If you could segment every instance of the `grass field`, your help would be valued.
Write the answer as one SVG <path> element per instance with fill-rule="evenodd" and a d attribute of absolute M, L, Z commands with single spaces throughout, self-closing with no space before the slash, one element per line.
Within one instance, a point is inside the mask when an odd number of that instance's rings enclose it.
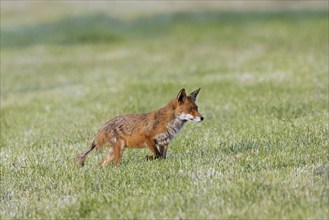
<path fill-rule="evenodd" d="M 260 11 L 184 10 L 112 15 L 104 11 L 75 9 L 72 13 L 62 2 L 50 9 L 44 4 L 29 7 L 1 7 L 1 148 L 0 159 L 1 169 L 0 212 L 1 219 L 44 218 L 77 218 L 100 219 L 105 218 L 172 219 L 267 218 L 284 219 L 327 219 L 329 215 L 328 60 L 328 10 L 324 10 Z M 150 150 L 126 150 L 120 167 L 109 166 L 101 170 L 96 163 L 103 157 L 103 153 L 92 153 L 81 170 L 75 167 L 74 158 L 90 144 L 99 127 L 108 119 L 120 114 L 150 111 L 163 106 L 183 88 L 189 92 L 199 87 L 203 88 L 198 97 L 199 110 L 206 119 L 201 123 L 187 124 L 170 146 L 167 160 L 146 161 L 145 156 L 150 154 Z"/>

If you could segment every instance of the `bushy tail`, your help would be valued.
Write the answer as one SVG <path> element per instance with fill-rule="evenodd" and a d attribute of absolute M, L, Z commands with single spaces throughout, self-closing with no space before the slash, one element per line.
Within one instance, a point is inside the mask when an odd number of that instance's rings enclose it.
<path fill-rule="evenodd" d="M 95 142 L 94 140 L 90 148 L 88 149 L 87 149 L 76 157 L 76 164 L 80 167 L 84 166 L 84 163 L 87 156 L 96 146 Z"/>

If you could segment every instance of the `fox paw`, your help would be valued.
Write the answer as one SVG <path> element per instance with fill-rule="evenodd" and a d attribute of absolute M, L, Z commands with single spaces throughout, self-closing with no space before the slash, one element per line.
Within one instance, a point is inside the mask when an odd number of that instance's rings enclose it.
<path fill-rule="evenodd" d="M 147 157 L 146 155 L 146 160 L 149 161 L 154 159 L 154 157 L 150 155 L 148 155 Z"/>
<path fill-rule="evenodd" d="M 160 159 L 162 158 L 160 155 L 156 156 L 151 155 L 153 156 L 149 155 L 147 157 L 146 155 L 146 160 L 151 161 L 149 160 Z"/>

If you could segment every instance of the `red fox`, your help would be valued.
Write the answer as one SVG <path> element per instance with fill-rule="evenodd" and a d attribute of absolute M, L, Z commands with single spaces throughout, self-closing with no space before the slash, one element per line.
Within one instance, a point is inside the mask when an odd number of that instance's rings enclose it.
<path fill-rule="evenodd" d="M 141 114 L 133 114 L 118 116 L 106 122 L 99 130 L 90 147 L 76 157 L 76 162 L 79 166 L 83 166 L 87 155 L 95 148 L 99 151 L 106 143 L 110 149 L 104 159 L 100 161 L 99 165 L 103 167 L 112 161 L 118 166 L 125 148 L 140 148 L 147 147 L 152 151 L 153 155 L 146 158 L 150 160 L 159 158 L 166 159 L 168 146 L 174 137 L 182 128 L 187 121 L 200 122 L 205 118 L 198 112 L 198 107 L 196 104 L 196 98 L 201 88 L 199 88 L 187 96 L 184 88 L 180 90 L 176 98 L 172 99 L 166 106 L 152 112 Z"/>

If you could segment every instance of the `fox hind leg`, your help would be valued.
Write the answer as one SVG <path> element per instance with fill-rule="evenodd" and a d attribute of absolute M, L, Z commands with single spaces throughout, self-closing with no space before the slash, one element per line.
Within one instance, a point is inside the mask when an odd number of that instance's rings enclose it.
<path fill-rule="evenodd" d="M 120 163 L 121 158 L 125 147 L 124 141 L 120 140 L 122 141 L 117 141 L 119 142 L 109 144 L 109 149 L 108 153 L 104 158 L 104 159 L 100 161 L 99 165 L 102 167 L 104 167 L 112 161 L 114 161 L 114 162 L 117 167 Z"/>
<path fill-rule="evenodd" d="M 125 148 L 125 142 L 123 140 L 119 140 L 117 144 L 115 145 L 114 152 L 114 162 L 116 166 L 119 166 L 123 153 L 123 152 Z"/>
<path fill-rule="evenodd" d="M 103 168 L 104 167 L 109 163 L 114 160 L 114 145 L 113 147 L 110 143 L 109 145 L 109 149 L 107 154 L 104 158 L 104 159 L 100 161 L 99 165 Z"/>

